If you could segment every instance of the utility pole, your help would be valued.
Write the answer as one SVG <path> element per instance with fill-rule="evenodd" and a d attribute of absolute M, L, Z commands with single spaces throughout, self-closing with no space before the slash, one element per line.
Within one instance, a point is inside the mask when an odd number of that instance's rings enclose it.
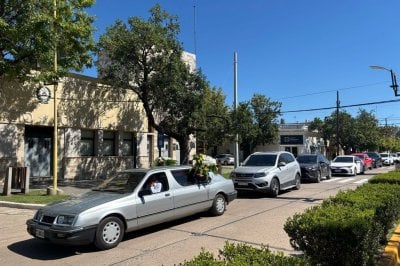
<path fill-rule="evenodd" d="M 237 98 L 237 54 L 238 53 L 234 52 L 234 111 L 236 115 L 238 105 Z M 235 135 L 234 154 L 235 159 L 234 162 L 234 166 L 236 169 L 239 165 L 239 157 L 238 138 L 238 134 Z"/>
<path fill-rule="evenodd" d="M 53 190 L 52 194 L 55 195 L 57 194 L 57 189 L 58 167 L 58 126 L 57 103 L 57 98 L 58 80 L 54 80 L 54 122 L 53 145 Z M 54 36 L 54 71 L 57 76 L 57 69 L 58 71 L 57 64 L 57 38 L 58 37 Z M 53 29 L 54 33 L 56 32 L 56 28 L 55 28 L 57 16 L 57 0 L 53 0 L 53 18 L 54 20 L 53 25 Z"/>
<path fill-rule="evenodd" d="M 336 156 L 340 155 L 339 154 L 339 110 L 340 106 L 339 95 L 339 91 L 337 91 L 337 95 L 336 108 Z"/>

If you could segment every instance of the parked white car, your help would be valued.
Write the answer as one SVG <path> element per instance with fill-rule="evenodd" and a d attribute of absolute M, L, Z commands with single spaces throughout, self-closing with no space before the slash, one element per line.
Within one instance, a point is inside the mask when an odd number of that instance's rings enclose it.
<path fill-rule="evenodd" d="M 230 174 L 236 190 L 261 191 L 259 192 L 269 193 L 270 196 L 275 197 L 279 194 L 280 190 L 290 189 L 291 188 L 300 189 L 301 183 L 301 172 L 299 164 L 291 153 L 283 151 L 277 152 L 256 152 L 247 157 L 241 166 L 235 169 Z"/>
<path fill-rule="evenodd" d="M 358 174 L 364 174 L 365 168 L 365 167 L 362 161 L 358 156 L 348 155 L 344 155 L 342 156 L 338 156 L 332 161 L 330 166 L 332 175 L 338 174 L 351 175 L 355 176 Z"/>
<path fill-rule="evenodd" d="M 380 153 L 380 154 L 382 158 L 383 165 L 387 165 L 387 166 L 395 164 L 394 163 L 394 161 L 392 156 L 391 153 L 385 152 L 384 153 Z"/>

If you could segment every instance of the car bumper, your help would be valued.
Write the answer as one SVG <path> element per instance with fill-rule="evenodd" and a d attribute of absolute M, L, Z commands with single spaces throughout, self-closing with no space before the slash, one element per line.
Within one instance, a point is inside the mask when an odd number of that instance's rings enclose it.
<path fill-rule="evenodd" d="M 234 186 L 236 190 L 258 191 L 263 192 L 269 192 L 270 188 L 269 187 L 269 182 L 265 181 L 260 181 L 256 183 L 255 183 L 252 181 L 236 180 L 238 181 L 234 181 Z"/>
<path fill-rule="evenodd" d="M 353 175 L 354 173 L 352 169 L 346 168 L 333 168 L 335 169 L 331 169 L 331 174 L 333 175 L 338 174 Z"/>
<path fill-rule="evenodd" d="M 43 225 L 31 219 L 26 222 L 27 228 L 27 232 L 31 235 L 38 239 L 47 240 L 57 244 L 74 245 L 83 245 L 92 243 L 94 240 L 96 230 L 96 226 L 93 226 L 85 228 L 72 228 L 68 227 L 64 228 L 62 227 L 53 228 L 52 226 Z"/>
<path fill-rule="evenodd" d="M 301 178 L 304 179 L 316 179 L 318 176 L 318 170 L 311 170 L 302 168 L 301 171 Z"/>
<path fill-rule="evenodd" d="M 237 192 L 236 190 L 232 192 L 227 194 L 227 201 L 228 203 L 236 199 L 237 199 Z"/>

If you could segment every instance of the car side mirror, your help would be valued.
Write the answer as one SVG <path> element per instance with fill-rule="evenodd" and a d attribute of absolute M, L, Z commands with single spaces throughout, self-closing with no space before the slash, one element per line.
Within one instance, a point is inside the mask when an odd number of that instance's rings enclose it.
<path fill-rule="evenodd" d="M 281 162 L 278 163 L 278 166 L 281 167 L 286 166 L 286 162 L 281 161 Z"/>
<path fill-rule="evenodd" d="M 139 190 L 138 196 L 141 197 L 148 195 L 151 195 L 152 194 L 151 190 L 145 189 L 140 191 Z"/>

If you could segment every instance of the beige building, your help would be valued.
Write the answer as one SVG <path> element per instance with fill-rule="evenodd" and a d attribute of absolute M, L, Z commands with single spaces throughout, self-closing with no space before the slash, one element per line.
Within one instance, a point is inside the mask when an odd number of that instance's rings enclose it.
<path fill-rule="evenodd" d="M 159 153 L 157 146 L 157 133 L 150 129 L 141 103 L 132 91 L 114 89 L 99 83 L 97 79 L 75 74 L 71 74 L 60 81 L 57 87 L 56 99 L 58 104 L 57 112 L 58 128 L 58 179 L 65 180 L 94 179 L 103 178 L 117 170 L 136 167 L 147 167 L 151 165 Z M 29 167 L 31 178 L 51 178 L 53 174 L 54 100 L 54 85 L 21 84 L 0 79 L 0 180 L 4 178 L 8 167 L 17 165 Z M 173 139 L 166 138 L 162 149 L 168 149 L 167 156 L 177 158 L 178 150 L 167 147 L 179 147 Z M 41 96 L 48 103 L 42 103 L 38 100 Z"/>

